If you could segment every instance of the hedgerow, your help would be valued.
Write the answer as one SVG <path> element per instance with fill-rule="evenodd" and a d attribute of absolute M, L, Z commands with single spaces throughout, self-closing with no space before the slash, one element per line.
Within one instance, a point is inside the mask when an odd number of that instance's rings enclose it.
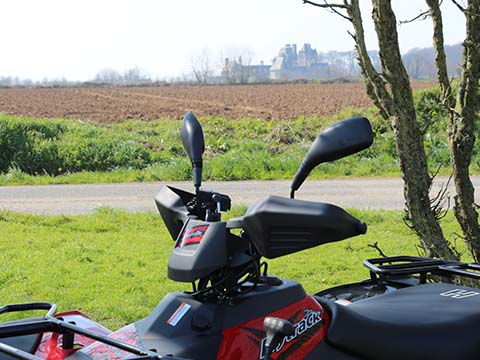
<path fill-rule="evenodd" d="M 111 125 L 100 125 L 78 121 L 55 119 L 38 119 L 0 114 L 0 174 L 0 183 L 28 183 L 32 181 L 31 176 L 48 175 L 48 182 L 57 182 L 56 178 L 65 179 L 59 182 L 69 182 L 68 176 L 77 176 L 73 182 L 184 180 L 191 177 L 190 167 L 180 139 L 181 122 L 176 120 L 136 121 L 131 120 Z M 381 118 L 374 107 L 364 109 L 347 109 L 334 116 L 318 118 L 303 118 L 280 120 L 268 120 L 247 118 L 234 120 L 211 116 L 200 118 L 205 135 L 204 178 L 213 180 L 272 179 L 287 179 L 292 177 L 312 141 L 326 125 L 348 117 L 365 116 L 370 119 L 375 135 L 375 141 L 372 147 L 356 155 L 335 162 L 320 165 L 313 173 L 313 177 L 362 176 L 387 176 L 400 174 L 392 132 L 387 122 Z M 446 138 L 447 126 L 446 115 L 440 103 L 438 89 L 416 91 L 417 118 L 424 136 L 424 143 L 431 170 L 442 167 L 441 173 L 447 174 L 449 170 L 449 152 Z M 472 161 L 472 171 L 479 171 L 480 146 L 476 143 Z M 76 174 L 88 173 L 84 180 L 80 179 Z"/>

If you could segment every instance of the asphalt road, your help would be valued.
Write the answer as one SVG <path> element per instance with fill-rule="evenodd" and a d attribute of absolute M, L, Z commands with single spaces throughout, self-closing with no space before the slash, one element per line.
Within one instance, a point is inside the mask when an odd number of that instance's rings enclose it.
<path fill-rule="evenodd" d="M 158 190 L 164 183 L 130 183 L 124 184 L 53 185 L 37 186 L 6 186 L 0 187 L 0 209 L 5 209 L 21 212 L 41 214 L 59 214 L 72 215 L 89 213 L 93 212 L 96 208 L 104 206 L 122 209 L 133 212 L 156 211 L 154 198 Z M 383 178 L 379 179 L 365 178 L 357 179 L 327 180 L 324 181 L 307 180 L 297 193 L 295 198 L 326 202 L 349 208 L 374 209 L 400 209 L 404 208 L 403 191 L 403 184 L 401 178 Z M 231 197 L 234 204 L 249 204 L 253 201 L 269 194 L 289 197 L 290 181 L 233 181 L 231 182 L 204 182 L 203 188 L 225 193 Z M 169 182 L 168 184 L 189 191 L 193 188 L 191 182 Z M 441 177 L 436 180 L 432 192 L 436 194 L 439 190 L 441 185 L 446 183 L 447 178 Z M 472 179 L 475 186 L 480 186 L 480 175 Z M 453 193 L 452 184 L 449 193 Z M 476 201 L 480 201 L 480 195 Z"/>

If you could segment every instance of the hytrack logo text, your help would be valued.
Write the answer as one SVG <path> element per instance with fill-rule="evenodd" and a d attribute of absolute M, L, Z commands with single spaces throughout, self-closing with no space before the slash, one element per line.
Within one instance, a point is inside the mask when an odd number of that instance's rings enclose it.
<path fill-rule="evenodd" d="M 277 353 L 281 351 L 286 344 L 294 340 L 299 336 L 304 333 L 309 329 L 322 322 L 321 311 L 314 311 L 310 309 L 305 309 L 303 318 L 301 320 L 294 324 L 295 331 L 293 335 L 289 336 L 285 336 L 279 344 L 273 349 L 272 353 Z M 265 355 L 264 354 L 265 347 L 266 337 L 262 339 L 260 346 L 260 355 L 259 360 L 263 360 Z"/>

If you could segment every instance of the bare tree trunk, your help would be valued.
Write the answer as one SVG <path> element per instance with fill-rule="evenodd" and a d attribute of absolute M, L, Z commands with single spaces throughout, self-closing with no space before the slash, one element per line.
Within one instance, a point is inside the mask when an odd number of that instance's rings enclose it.
<path fill-rule="evenodd" d="M 390 120 L 394 133 L 398 155 L 400 159 L 404 182 L 404 191 L 409 217 L 413 228 L 420 238 L 427 255 L 436 257 L 455 258 L 455 254 L 450 248 L 448 243 L 444 238 L 442 230 L 430 205 L 429 191 L 431 186 L 431 179 L 429 175 L 421 133 L 418 126 L 414 105 L 413 97 L 407 73 L 402 62 L 398 44 L 397 23 L 389 0 L 373 0 L 373 18 L 379 42 L 380 56 L 382 63 L 383 74 L 390 86 L 391 95 L 393 102 L 393 111 L 390 115 Z"/>
<path fill-rule="evenodd" d="M 450 126 L 449 135 L 456 189 L 457 193 L 455 197 L 455 214 L 462 228 L 463 233 L 475 261 L 480 261 L 480 230 L 478 226 L 478 217 L 474 197 L 474 189 L 469 176 L 469 167 L 475 139 L 474 126 L 477 116 L 479 79 L 480 73 L 480 0 L 470 0 L 465 13 L 467 20 L 467 33 L 464 48 L 461 80 L 458 92 L 456 104 L 456 112 L 460 115 L 454 118 Z"/>
<path fill-rule="evenodd" d="M 465 12 L 467 23 L 467 32 L 464 47 L 462 71 L 458 93 L 456 102 L 452 92 L 448 78 L 444 47 L 442 18 L 438 0 L 427 0 L 434 27 L 434 44 L 436 52 L 436 65 L 443 101 L 448 110 L 449 116 L 448 136 L 454 180 L 456 191 L 454 211 L 463 233 L 464 238 L 475 261 L 480 261 L 480 229 L 478 223 L 478 215 L 474 198 L 474 188 L 469 177 L 469 168 L 475 139 L 474 128 L 477 117 L 478 96 L 480 69 L 480 0 L 470 0 L 469 5 Z"/>
<path fill-rule="evenodd" d="M 426 256 L 453 259 L 458 259 L 458 254 L 450 248 L 449 243 L 445 239 L 435 211 L 432 207 L 429 192 L 432 180 L 429 175 L 422 135 L 418 126 L 409 79 L 401 58 L 398 42 L 397 24 L 390 0 L 372 0 L 373 6 L 373 18 L 379 42 L 382 70 L 381 74 L 376 71 L 369 56 L 365 45 L 363 24 L 360 9 L 359 0 L 345 0 L 341 3 L 334 4 L 326 2 L 322 4 L 307 0 L 302 1 L 315 6 L 329 9 L 352 22 L 354 29 L 354 38 L 358 54 L 358 58 L 368 93 L 384 118 L 388 120 L 393 130 L 396 147 L 403 175 L 407 215 L 411 227 L 419 237 Z"/>
<path fill-rule="evenodd" d="M 435 61 L 438 80 L 442 96 L 442 99 L 447 109 L 451 114 L 455 105 L 455 100 L 453 96 L 448 76 L 446 57 L 444 48 L 443 25 L 442 17 L 440 9 L 439 0 L 426 0 L 429 7 L 429 12 L 433 22 L 434 28 L 433 37 L 433 41 L 435 52 Z"/>
<path fill-rule="evenodd" d="M 443 232 L 431 207 L 429 192 L 431 185 L 431 180 L 428 171 L 422 136 L 418 126 L 414 105 L 413 97 L 407 73 L 403 65 L 398 44 L 397 25 L 396 19 L 391 7 L 390 0 L 373 0 L 373 18 L 379 42 L 380 56 L 382 63 L 383 76 L 390 87 L 388 96 L 379 96 L 378 102 L 383 103 L 393 131 L 404 181 L 404 193 L 408 215 L 412 228 L 420 238 L 422 246 L 427 256 L 454 259 L 458 257 L 443 236 Z M 380 94 L 385 94 L 386 90 L 375 91 Z M 358 1 L 352 1 L 352 5 L 358 5 Z"/>

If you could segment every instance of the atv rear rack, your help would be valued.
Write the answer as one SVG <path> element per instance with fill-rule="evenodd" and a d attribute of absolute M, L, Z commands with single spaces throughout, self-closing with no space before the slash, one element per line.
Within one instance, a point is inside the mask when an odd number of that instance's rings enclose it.
<path fill-rule="evenodd" d="M 442 260 L 429 258 L 410 256 L 397 256 L 393 257 L 387 257 L 364 260 L 364 264 L 370 271 L 370 276 L 373 281 L 380 278 L 408 276 L 409 275 L 420 275 L 420 283 L 426 283 L 428 274 L 448 277 L 457 276 L 465 277 L 473 279 L 480 280 L 480 264 L 476 263 L 466 263 L 458 261 L 448 260 Z"/>
<path fill-rule="evenodd" d="M 48 310 L 45 316 L 41 317 L 22 319 L 24 320 L 4 323 L 0 323 L 0 353 L 8 355 L 16 359 L 27 360 L 43 360 L 43 359 L 28 352 L 2 342 L 2 338 L 9 338 L 19 336 L 40 334 L 51 332 L 65 335 L 68 334 L 72 335 L 79 334 L 105 344 L 122 350 L 132 354 L 129 360 L 158 359 L 165 358 L 152 351 L 145 350 L 116 339 L 77 326 L 62 320 L 53 317 L 57 308 L 56 304 L 50 303 L 28 303 L 24 304 L 16 304 L 0 306 L 0 314 L 11 312 L 15 312 L 37 310 Z M 70 338 L 73 347 L 73 336 L 64 336 L 64 338 Z M 169 360 L 181 360 L 183 359 L 172 357 L 168 357 Z"/>

